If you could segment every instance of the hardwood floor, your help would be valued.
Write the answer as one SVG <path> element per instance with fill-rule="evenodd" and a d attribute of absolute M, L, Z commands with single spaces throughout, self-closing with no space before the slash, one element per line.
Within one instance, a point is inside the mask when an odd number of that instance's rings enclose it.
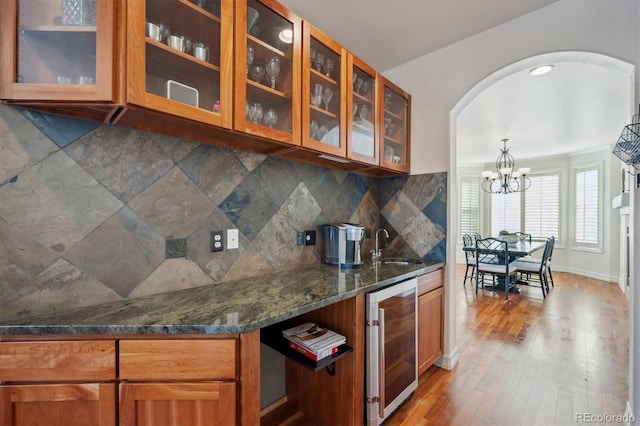
<path fill-rule="evenodd" d="M 451 372 L 433 366 L 422 375 L 416 393 L 385 424 L 389 426 L 407 425 L 573 425 L 587 422 L 576 421 L 577 413 L 588 413 L 592 415 L 623 415 L 628 397 L 628 357 L 629 347 L 628 304 L 624 295 L 616 284 L 554 271 L 555 284 L 544 301 L 539 288 L 524 288 L 521 295 L 510 295 L 506 302 L 503 293 L 480 290 L 476 297 L 474 283 L 463 286 L 464 267 L 460 264 L 457 271 L 457 316 L 456 327 L 459 362 Z"/>

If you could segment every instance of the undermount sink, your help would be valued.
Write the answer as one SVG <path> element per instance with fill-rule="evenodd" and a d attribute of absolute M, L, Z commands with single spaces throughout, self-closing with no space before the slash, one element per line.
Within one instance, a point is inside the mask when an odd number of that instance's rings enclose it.
<path fill-rule="evenodd" d="M 405 265 L 410 265 L 419 264 L 423 263 L 422 259 L 418 258 L 396 257 L 394 258 L 383 258 L 379 259 L 380 263 L 386 264 Z"/>

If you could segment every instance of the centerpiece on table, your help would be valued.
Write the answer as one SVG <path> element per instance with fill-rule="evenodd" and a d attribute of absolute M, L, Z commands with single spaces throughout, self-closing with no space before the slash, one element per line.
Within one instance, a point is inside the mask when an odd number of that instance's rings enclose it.
<path fill-rule="evenodd" d="M 512 233 L 506 230 L 501 230 L 499 233 L 498 239 L 507 242 L 507 244 L 513 244 L 517 242 L 518 240 L 518 235 L 514 233 Z"/>

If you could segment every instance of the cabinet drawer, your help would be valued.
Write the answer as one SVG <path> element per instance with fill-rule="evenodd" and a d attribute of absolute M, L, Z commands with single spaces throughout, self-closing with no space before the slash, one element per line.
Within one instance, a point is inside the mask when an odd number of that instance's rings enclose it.
<path fill-rule="evenodd" d="M 439 269 L 431 272 L 417 277 L 417 292 L 418 296 L 433 290 L 444 285 L 444 272 L 443 267 Z"/>
<path fill-rule="evenodd" d="M 62 381 L 113 380 L 116 376 L 115 341 L 43 341 L 41 342 L 0 342 L 0 382 L 15 381 L 25 382 Z"/>
<path fill-rule="evenodd" d="M 222 380 L 227 379 L 234 380 L 236 376 L 236 341 L 232 339 L 221 339 L 217 340 L 121 340 L 119 348 L 119 379 L 215 379 Z"/>

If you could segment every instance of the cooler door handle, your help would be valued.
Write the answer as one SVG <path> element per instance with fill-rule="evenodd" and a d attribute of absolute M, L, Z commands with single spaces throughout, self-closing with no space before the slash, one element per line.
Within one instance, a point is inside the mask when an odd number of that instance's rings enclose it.
<path fill-rule="evenodd" d="M 384 419 L 385 400 L 385 396 L 384 392 L 385 388 L 385 324 L 384 309 L 380 308 L 378 310 L 378 339 L 379 375 L 379 418 Z"/>

